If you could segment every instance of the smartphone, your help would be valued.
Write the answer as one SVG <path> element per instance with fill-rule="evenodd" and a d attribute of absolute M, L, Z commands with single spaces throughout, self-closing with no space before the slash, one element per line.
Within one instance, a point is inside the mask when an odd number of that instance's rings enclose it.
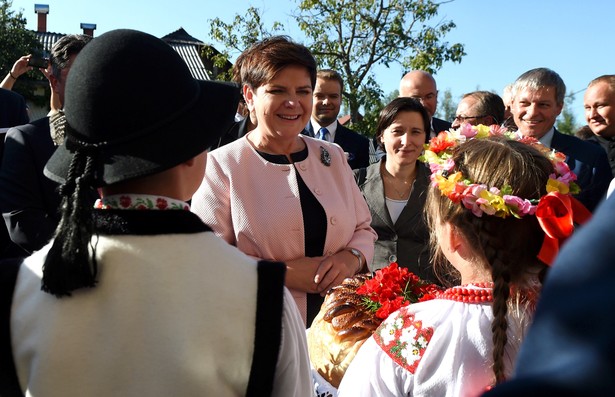
<path fill-rule="evenodd" d="M 46 69 L 48 65 L 48 59 L 43 57 L 31 56 L 28 63 L 28 66 L 31 66 L 35 68 L 39 68 Z"/>

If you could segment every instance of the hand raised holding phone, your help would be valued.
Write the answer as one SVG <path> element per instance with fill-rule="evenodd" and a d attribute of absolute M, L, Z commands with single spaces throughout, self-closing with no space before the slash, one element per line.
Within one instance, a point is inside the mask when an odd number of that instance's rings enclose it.
<path fill-rule="evenodd" d="M 48 59 L 46 58 L 40 57 L 33 55 L 32 55 L 29 60 L 28 62 L 28 66 L 31 66 L 35 68 L 46 69 L 48 65 Z"/>

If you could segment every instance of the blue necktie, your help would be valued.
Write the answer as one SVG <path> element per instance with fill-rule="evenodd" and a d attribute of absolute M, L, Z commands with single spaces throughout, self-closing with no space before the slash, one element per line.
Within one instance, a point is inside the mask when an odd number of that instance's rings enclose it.
<path fill-rule="evenodd" d="M 320 129 L 318 132 L 318 139 L 323 140 L 328 140 L 329 132 L 326 128 L 322 127 L 324 128 L 320 128 Z"/>

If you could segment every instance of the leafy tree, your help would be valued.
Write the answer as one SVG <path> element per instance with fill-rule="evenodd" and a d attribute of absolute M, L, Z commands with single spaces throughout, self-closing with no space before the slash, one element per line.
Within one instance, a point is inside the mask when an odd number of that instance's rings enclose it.
<path fill-rule="evenodd" d="M 434 73 L 446 61 L 460 62 L 465 54 L 463 44 L 451 44 L 443 41 L 445 35 L 456 26 L 452 21 L 441 21 L 430 25 L 431 20 L 437 15 L 440 4 L 432 0 L 298 0 L 298 10 L 294 17 L 306 38 L 306 45 L 316 57 L 320 68 L 330 68 L 339 71 L 344 78 L 346 86 L 343 91 L 345 104 L 349 111 L 353 128 L 367 135 L 373 134 L 374 122 L 382 105 L 383 94 L 374 75 L 373 68 L 378 65 L 389 66 L 396 63 L 408 69 L 421 69 Z M 227 48 L 241 51 L 255 41 L 281 31 L 282 25 L 276 21 L 270 31 L 264 28 L 258 9 L 250 7 L 246 16 L 236 15 L 233 22 L 228 24 L 216 19 L 211 22 L 211 38 L 221 43 Z M 364 118 L 359 117 L 360 108 L 364 113 Z"/>
<path fill-rule="evenodd" d="M 446 34 L 456 26 L 452 21 L 442 21 L 432 26 L 426 24 L 437 15 L 440 3 L 428 0 L 301 0 L 299 4 L 299 14 L 295 16 L 300 28 L 310 42 L 309 46 L 322 67 L 327 67 L 337 70 L 345 77 L 347 89 L 344 93 L 353 123 L 358 123 L 359 108 L 364 107 L 370 108 L 372 104 L 380 101 L 381 92 L 373 89 L 371 82 L 375 81 L 372 68 L 377 65 L 388 66 L 393 63 L 399 63 L 405 68 L 426 70 L 433 73 L 447 60 L 459 62 L 465 53 L 462 44 L 450 44 L 441 41 Z M 367 131 L 359 123 L 355 127 L 363 132 Z"/>
<path fill-rule="evenodd" d="M 399 91 L 400 90 L 396 89 L 384 97 L 384 99 L 383 104 L 385 105 L 389 103 L 399 96 Z"/>
<path fill-rule="evenodd" d="M 571 110 L 575 97 L 574 93 L 572 91 L 564 98 L 564 106 L 556 124 L 557 130 L 563 133 L 570 135 L 575 135 L 575 133 L 578 128 L 575 118 L 574 114 Z"/>
<path fill-rule="evenodd" d="M 23 16 L 23 11 L 12 11 L 12 0 L 0 0 L 0 70 L 1 80 L 10 71 L 15 61 L 22 56 L 31 53 L 41 53 L 42 49 L 42 45 L 37 38 L 34 32 L 26 29 L 26 20 Z M 46 80 L 44 76 L 38 71 L 32 71 L 21 77 L 14 85 L 13 90 L 20 93 L 27 99 L 40 105 L 48 102 L 48 95 L 46 98 L 38 95 L 34 95 L 34 91 L 41 86 L 34 83 L 36 81 Z M 43 86 L 48 89 L 47 84 Z"/>
<path fill-rule="evenodd" d="M 447 121 L 451 121 L 455 118 L 457 106 L 453 99 L 453 97 L 450 89 L 447 88 L 444 92 L 440 101 L 439 102 L 438 107 L 435 116 Z"/>
<path fill-rule="evenodd" d="M 250 46 L 260 40 L 280 33 L 283 27 L 281 23 L 277 22 L 273 23 L 271 29 L 265 28 L 262 21 L 260 10 L 254 7 L 249 7 L 245 15 L 236 14 L 232 23 L 226 23 L 218 18 L 209 21 L 210 25 L 210 37 L 224 45 L 225 50 L 218 53 L 211 47 L 204 47 L 204 56 L 213 61 L 214 65 L 222 70 L 233 54 L 238 54 L 242 52 Z M 217 79 L 230 81 L 232 78 L 232 69 L 226 72 L 217 75 Z"/>
<path fill-rule="evenodd" d="M 361 116 L 358 123 L 351 123 L 351 127 L 365 135 L 371 137 L 375 135 L 380 112 L 386 105 L 399 96 L 399 92 L 397 89 L 383 96 L 381 92 L 374 92 L 373 98 L 364 105 L 363 110 L 364 115 Z M 377 84 L 373 80 L 370 80 L 370 84 Z M 373 90 L 380 90 L 380 88 L 376 86 Z M 348 114 L 348 109 L 345 109 L 346 114 Z M 356 127 L 360 127 L 360 130 Z"/>

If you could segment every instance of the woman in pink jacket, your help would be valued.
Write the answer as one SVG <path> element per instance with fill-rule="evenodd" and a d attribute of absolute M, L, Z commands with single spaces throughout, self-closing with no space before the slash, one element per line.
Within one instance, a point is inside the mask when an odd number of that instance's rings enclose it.
<path fill-rule="evenodd" d="M 287 262 L 286 285 L 291 291 L 308 327 L 318 311 L 327 290 L 362 270 L 372 258 L 376 236 L 370 225 L 370 212 L 357 186 L 342 149 L 335 144 L 301 135 L 311 116 L 313 90 L 316 78 L 316 62 L 307 48 L 279 35 L 257 43 L 244 53 L 241 74 L 243 94 L 250 111 L 256 113 L 257 127 L 247 135 L 210 153 L 204 182 L 192 199 L 192 208 L 218 235 L 247 254 L 257 258 Z"/>

